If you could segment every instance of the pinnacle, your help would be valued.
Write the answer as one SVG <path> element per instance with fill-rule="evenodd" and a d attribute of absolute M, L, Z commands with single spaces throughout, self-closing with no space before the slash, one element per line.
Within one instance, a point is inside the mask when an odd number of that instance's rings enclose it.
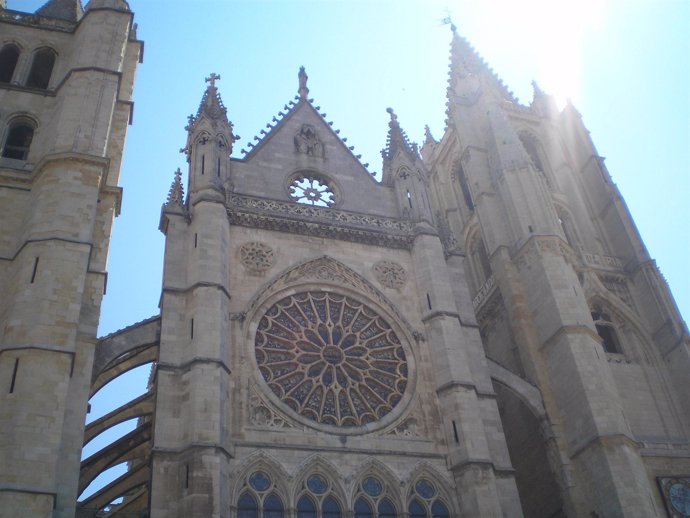
<path fill-rule="evenodd" d="M 182 174 L 180 168 L 178 168 L 175 173 L 174 179 L 171 185 L 169 193 L 166 202 L 166 206 L 170 206 L 176 204 L 183 206 L 184 204 L 184 189 L 182 183 Z"/>
<path fill-rule="evenodd" d="M 82 18 L 84 11 L 80 0 L 48 0 L 43 6 L 38 9 L 35 14 L 41 16 L 65 20 L 73 22 L 77 22 Z"/>
<path fill-rule="evenodd" d="M 404 152 L 414 160 L 417 158 L 417 144 L 411 144 L 407 136 L 400 126 L 397 116 L 392 108 L 387 108 L 387 111 L 390 115 L 391 119 L 389 123 L 389 129 L 387 139 L 386 148 L 382 149 L 382 154 L 384 161 L 389 160 L 400 150 Z"/>

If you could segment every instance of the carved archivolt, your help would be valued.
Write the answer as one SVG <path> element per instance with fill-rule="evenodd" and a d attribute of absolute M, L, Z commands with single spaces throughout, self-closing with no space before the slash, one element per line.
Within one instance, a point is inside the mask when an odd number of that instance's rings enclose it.
<path fill-rule="evenodd" d="M 240 256 L 240 260 L 245 267 L 252 273 L 262 273 L 268 270 L 273 266 L 275 258 L 274 250 L 267 244 L 259 242 L 249 242 L 242 245 L 239 250 Z"/>
<path fill-rule="evenodd" d="M 405 269 L 398 263 L 386 260 L 382 260 L 374 264 L 373 270 L 377 280 L 385 287 L 393 289 L 401 289 L 406 284 L 407 278 Z"/>

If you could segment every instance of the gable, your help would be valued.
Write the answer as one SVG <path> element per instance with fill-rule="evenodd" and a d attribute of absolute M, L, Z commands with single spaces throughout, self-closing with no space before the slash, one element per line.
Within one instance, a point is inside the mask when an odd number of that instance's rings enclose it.
<path fill-rule="evenodd" d="M 313 178 L 330 186 L 335 203 L 331 206 L 344 210 L 390 216 L 397 216 L 398 210 L 392 190 L 376 181 L 330 126 L 309 102 L 301 101 L 295 105 L 253 149 L 244 160 L 233 163 L 233 181 L 236 193 L 288 201 L 294 201 L 290 193 L 290 186 L 296 178 Z"/>

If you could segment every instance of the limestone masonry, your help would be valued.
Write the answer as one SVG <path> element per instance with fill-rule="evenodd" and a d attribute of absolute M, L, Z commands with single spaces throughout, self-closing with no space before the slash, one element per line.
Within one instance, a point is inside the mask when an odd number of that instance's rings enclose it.
<path fill-rule="evenodd" d="M 422 148 L 410 143 L 391 109 L 381 181 L 375 179 L 311 103 L 306 70 L 299 70 L 295 100 L 241 159 L 231 157 L 236 136 L 212 73 L 196 114 L 188 120 L 187 173 L 176 172 L 159 221 L 166 240 L 160 314 L 103 338 L 96 337 L 111 230 L 120 205 L 119 175 L 136 68 L 143 50 L 126 0 L 51 0 L 35 13 L 10 11 L 0 3 L 0 517 L 303 518 L 640 517 L 690 517 L 689 383 L 690 345 L 687 328 L 574 106 L 558 109 L 553 99 L 535 86 L 532 104 L 521 106 L 453 27 L 447 127 L 439 141 L 428 132 Z M 88 398 L 119 375 L 145 363 L 153 365 L 148 393 L 85 426 Z M 137 429 L 81 461 L 81 446 L 106 429 L 136 417 Z M 126 474 L 79 502 L 78 496 L 102 471 L 126 461 Z"/>

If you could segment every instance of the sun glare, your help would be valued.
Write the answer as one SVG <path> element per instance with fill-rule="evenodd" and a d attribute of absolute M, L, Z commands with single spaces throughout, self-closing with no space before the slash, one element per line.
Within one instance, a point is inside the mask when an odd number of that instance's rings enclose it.
<path fill-rule="evenodd" d="M 509 49 L 511 53 L 525 57 L 520 65 L 532 64 L 536 81 L 543 90 L 556 98 L 559 107 L 564 106 L 568 98 L 579 99 L 582 79 L 582 57 L 587 40 L 591 34 L 600 28 L 606 16 L 607 4 L 605 0 L 525 0 L 518 2 L 510 0 L 489 0 L 480 3 L 460 0 L 448 7 L 454 20 L 473 21 L 488 38 L 481 43 L 481 52 L 487 55 Z"/>

